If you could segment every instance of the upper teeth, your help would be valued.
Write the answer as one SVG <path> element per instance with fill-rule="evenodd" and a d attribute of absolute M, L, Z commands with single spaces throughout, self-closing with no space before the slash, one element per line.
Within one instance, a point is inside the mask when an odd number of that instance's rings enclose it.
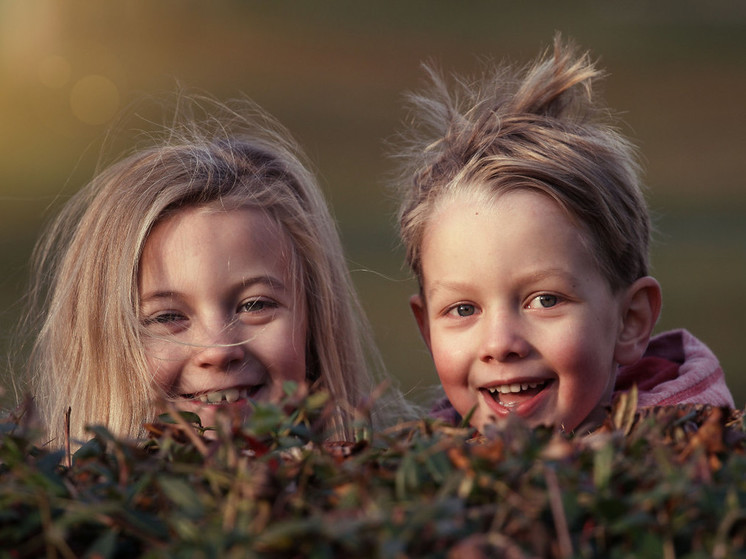
<path fill-rule="evenodd" d="M 248 391 L 244 388 L 230 388 L 228 389 L 204 393 L 197 396 L 198 400 L 204 403 L 218 403 L 225 401 L 229 403 L 236 402 L 239 398 L 248 396 Z"/>
<path fill-rule="evenodd" d="M 504 394 L 521 392 L 523 390 L 531 389 L 536 388 L 546 383 L 543 382 L 533 382 L 529 383 L 514 383 L 501 385 L 488 388 L 489 392 L 493 394 L 498 393 Z"/>

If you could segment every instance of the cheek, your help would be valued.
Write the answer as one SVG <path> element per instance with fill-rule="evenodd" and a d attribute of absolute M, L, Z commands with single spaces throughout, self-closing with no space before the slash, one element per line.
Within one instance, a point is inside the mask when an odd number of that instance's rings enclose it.
<path fill-rule="evenodd" d="M 167 391 L 177 389 L 189 362 L 196 350 L 188 344 L 186 340 L 181 341 L 163 339 L 145 336 L 143 340 L 143 354 L 148 371 L 158 387 Z"/>
<path fill-rule="evenodd" d="M 306 379 L 306 325 L 302 323 L 288 323 L 285 328 L 279 329 L 273 337 L 272 343 L 266 348 L 269 353 L 268 360 L 276 363 L 272 379 L 278 382 L 293 381 L 300 383 Z"/>
<path fill-rule="evenodd" d="M 431 340 L 431 349 L 434 365 L 442 384 L 445 386 L 457 386 L 466 385 L 468 381 L 468 360 L 463 351 L 455 351 L 447 344 L 441 343 L 444 341 L 435 335 Z"/>
<path fill-rule="evenodd" d="M 468 361 L 463 353 L 451 352 L 446 349 L 438 351 L 434 345 L 433 360 L 440 382 L 449 401 L 456 411 L 463 416 L 470 412 L 473 407 L 477 402 L 477 397 L 475 392 L 469 388 L 469 372 Z"/>
<path fill-rule="evenodd" d="M 299 384 L 306 380 L 306 368 L 305 351 L 300 351 L 292 354 L 288 354 L 281 368 L 281 372 L 278 376 L 280 381 L 293 381 Z"/>
<path fill-rule="evenodd" d="M 613 361 L 613 349 L 610 344 L 598 335 L 575 336 L 566 338 L 565 343 L 556 346 L 554 366 L 560 380 L 560 401 L 567 401 L 569 409 L 576 406 L 594 406 L 607 395 L 609 387 L 613 385 L 615 367 Z"/>
<path fill-rule="evenodd" d="M 592 341 L 588 339 L 584 341 L 573 337 L 567 339 L 562 343 L 556 344 L 554 354 L 555 365 L 561 375 L 563 372 L 568 376 L 572 376 L 583 377 L 587 375 L 586 371 L 592 370 L 597 365 L 598 357 L 592 350 Z"/>
<path fill-rule="evenodd" d="M 149 350 L 146 354 L 146 363 L 154 381 L 160 388 L 167 391 L 175 387 L 178 379 L 179 373 L 181 367 L 174 356 L 170 356 L 163 352 L 155 353 Z"/>
<path fill-rule="evenodd" d="M 545 356 L 551 355 L 555 365 L 558 369 L 571 372 L 576 370 L 578 376 L 585 376 L 602 371 L 603 377 L 612 364 L 614 348 L 614 333 L 610 324 L 592 320 L 586 320 L 576 324 L 566 324 L 563 328 L 548 332 L 543 337 L 544 343 L 543 352 Z"/>
<path fill-rule="evenodd" d="M 461 375 L 459 370 L 458 363 L 453 360 L 452 356 L 442 355 L 442 356 L 437 353 L 433 353 L 433 360 L 436 371 L 443 385 L 449 385 L 460 384 L 460 379 Z"/>

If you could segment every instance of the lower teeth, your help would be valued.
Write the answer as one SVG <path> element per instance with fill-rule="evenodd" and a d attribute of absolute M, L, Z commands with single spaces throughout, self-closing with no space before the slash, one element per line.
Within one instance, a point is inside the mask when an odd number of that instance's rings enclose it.
<path fill-rule="evenodd" d="M 199 399 L 202 403 L 215 404 L 232 403 L 237 401 L 241 395 L 239 389 L 230 389 L 222 391 L 207 393 L 200 396 Z"/>

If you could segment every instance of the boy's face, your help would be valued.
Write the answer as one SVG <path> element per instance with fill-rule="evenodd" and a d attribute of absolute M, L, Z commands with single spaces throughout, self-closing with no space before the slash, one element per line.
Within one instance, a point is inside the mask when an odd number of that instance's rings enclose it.
<path fill-rule="evenodd" d="M 253 208 L 219 211 L 197 207 L 185 209 L 157 224 L 146 241 L 140 264 L 139 284 L 147 360 L 156 381 L 173 399 L 177 408 L 199 414 L 204 425 L 213 427 L 218 409 L 244 418 L 251 410 L 249 399 L 277 401 L 283 396 L 283 382 L 292 380 L 302 386 L 305 379 L 305 359 L 307 320 L 303 299 L 295 296 L 294 282 L 286 261 L 290 248 L 285 236 L 267 216 Z"/>
<path fill-rule="evenodd" d="M 430 221 L 422 245 L 423 296 L 413 296 L 411 304 L 446 394 L 454 407 L 463 416 L 476 406 L 471 422 L 479 430 L 494 418 L 516 413 L 533 425 L 556 425 L 570 431 L 588 421 L 589 426 L 611 396 L 617 367 L 615 353 L 624 315 L 623 295 L 615 295 L 601 274 L 580 231 L 552 199 L 535 191 L 521 190 L 504 193 L 488 205 L 463 196 L 446 202 Z"/>

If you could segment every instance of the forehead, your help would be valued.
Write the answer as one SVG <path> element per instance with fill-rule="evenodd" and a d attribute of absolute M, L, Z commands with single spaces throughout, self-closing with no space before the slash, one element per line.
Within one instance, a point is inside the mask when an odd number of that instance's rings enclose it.
<path fill-rule="evenodd" d="M 274 245 L 289 245 L 289 239 L 282 227 L 266 212 L 254 207 L 224 207 L 220 205 L 212 204 L 204 206 L 191 206 L 180 209 L 156 222 L 146 240 L 146 244 L 156 242 L 187 243 L 197 240 L 200 244 L 224 238 L 229 241 L 241 241 L 248 239 L 257 242 L 270 243 Z"/>
<path fill-rule="evenodd" d="M 514 200 L 519 200 L 523 198 L 537 200 L 537 204 L 542 200 L 552 205 L 579 229 L 584 229 L 574 214 L 551 193 L 551 189 L 543 189 L 528 183 L 524 185 L 503 186 L 496 191 L 489 182 L 469 182 L 459 185 L 455 185 L 452 190 L 447 191 L 437 198 L 432 206 L 431 221 L 437 220 L 438 215 L 445 210 L 452 208 L 452 204 L 469 205 L 477 207 L 490 208 L 500 207 L 505 205 L 515 204 Z"/>
<path fill-rule="evenodd" d="M 542 266 L 567 267 L 578 273 L 589 268 L 598 270 L 593 251 L 585 233 L 558 203 L 546 194 L 527 189 L 520 189 L 489 196 L 481 194 L 452 195 L 440 202 L 429 221 L 423 237 L 421 257 L 424 283 L 430 283 L 437 278 L 454 274 L 459 270 L 467 272 L 469 267 L 481 265 L 480 259 L 488 259 L 496 270 L 539 270 Z"/>
<path fill-rule="evenodd" d="M 486 210 L 513 204 L 514 200 L 527 199 L 534 200 L 526 207 L 553 207 L 552 213 L 558 216 L 562 214 L 565 223 L 576 230 L 585 248 L 600 265 L 601 254 L 595 238 L 588 227 L 573 211 L 551 194 L 551 189 L 544 189 L 528 184 L 521 186 L 506 187 L 496 191 L 489 182 L 469 182 L 441 195 L 434 203 L 423 232 L 423 244 L 429 230 L 433 224 L 437 224 L 445 211 L 452 211 L 455 205 L 467 205 L 484 208 Z"/>
<path fill-rule="evenodd" d="M 455 227 L 469 229 L 497 226 L 508 221 L 525 226 L 532 223 L 543 225 L 546 230 L 557 228 L 577 236 L 584 236 L 584 231 L 564 208 L 554 199 L 545 193 L 531 189 L 516 189 L 495 193 L 479 189 L 473 189 L 469 191 L 450 193 L 440 198 L 434 207 L 427 224 L 425 232 L 425 240 L 445 229 Z"/>
<path fill-rule="evenodd" d="M 264 212 L 253 208 L 222 209 L 201 206 L 181 209 L 157 223 L 146 240 L 140 263 L 140 281 L 144 276 L 168 277 L 177 271 L 193 269 L 202 270 L 208 267 L 216 273 L 240 267 L 254 267 L 261 265 L 279 271 L 287 270 L 292 259 L 292 248 L 288 237 L 280 226 Z"/>

